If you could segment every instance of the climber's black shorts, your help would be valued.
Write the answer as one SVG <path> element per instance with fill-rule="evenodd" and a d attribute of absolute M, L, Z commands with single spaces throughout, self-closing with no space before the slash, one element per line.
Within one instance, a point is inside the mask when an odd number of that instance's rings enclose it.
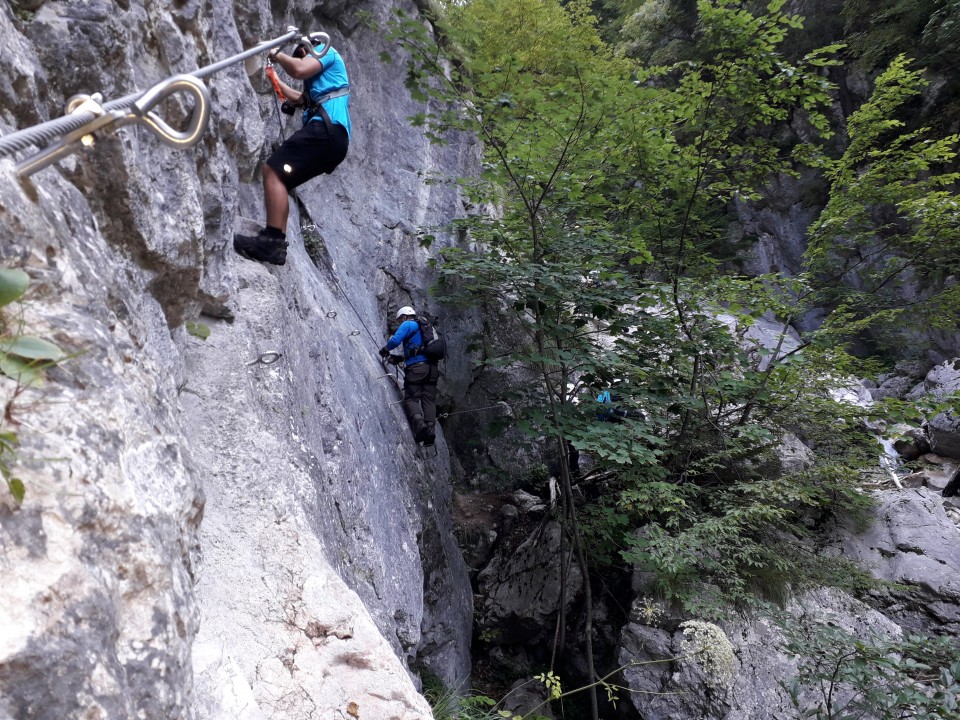
<path fill-rule="evenodd" d="M 326 125 L 321 118 L 307 123 L 283 143 L 266 161 L 269 166 L 277 172 L 289 191 L 308 180 L 321 174 L 329 174 L 342 162 L 348 151 L 349 140 L 346 128 L 338 124 L 332 124 L 332 133 L 328 133 Z"/>

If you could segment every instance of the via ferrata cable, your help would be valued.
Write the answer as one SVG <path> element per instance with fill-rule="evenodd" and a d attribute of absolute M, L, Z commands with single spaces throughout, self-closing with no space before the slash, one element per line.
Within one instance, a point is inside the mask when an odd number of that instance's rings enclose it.
<path fill-rule="evenodd" d="M 17 164 L 17 169 L 21 177 L 28 176 L 81 149 L 93 145 L 97 137 L 111 133 L 120 127 L 136 123 L 145 125 L 166 144 L 178 148 L 190 147 L 198 142 L 209 122 L 211 101 L 208 90 L 200 80 L 225 68 L 294 39 L 301 33 L 296 27 L 290 27 L 284 35 L 190 73 L 176 75 L 159 82 L 148 90 L 135 92 L 104 104 L 99 93 L 73 96 L 67 104 L 66 115 L 0 137 L 0 158 L 45 143 L 50 144 Z M 170 126 L 154 111 L 165 98 L 182 91 L 193 97 L 193 110 L 187 130 L 179 131 Z"/>

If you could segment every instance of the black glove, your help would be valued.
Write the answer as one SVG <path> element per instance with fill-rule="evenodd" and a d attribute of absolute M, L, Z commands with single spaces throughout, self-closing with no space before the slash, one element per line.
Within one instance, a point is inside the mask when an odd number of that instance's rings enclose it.
<path fill-rule="evenodd" d="M 380 347 L 379 354 L 382 358 L 386 358 L 390 355 L 390 351 L 388 350 L 386 346 L 385 346 L 381 348 Z"/>

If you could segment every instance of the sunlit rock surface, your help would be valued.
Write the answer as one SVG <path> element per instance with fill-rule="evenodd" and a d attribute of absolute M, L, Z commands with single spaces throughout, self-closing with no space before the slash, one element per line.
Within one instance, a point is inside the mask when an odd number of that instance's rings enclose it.
<path fill-rule="evenodd" d="M 22 394 L 13 415 L 21 446 L 15 466 L 27 489 L 21 508 L 4 491 L 0 506 L 0 718 L 256 718 L 325 716 L 357 710 L 363 718 L 426 718 L 431 712 L 417 690 L 415 673 L 426 670 L 452 684 L 468 675 L 471 595 L 465 567 L 450 534 L 448 450 L 441 436 L 435 458 L 419 453 L 376 355 L 396 306 L 408 303 L 443 314 L 427 300 L 429 250 L 420 246 L 415 231 L 463 212 L 455 189 L 424 185 L 421 173 L 470 167 L 477 148 L 460 140 L 434 148 L 404 119 L 417 111 L 403 86 L 403 62 L 381 63 L 380 50 L 396 55 L 377 28 L 395 5 L 375 2 L 360 13 L 341 4 L 191 3 L 170 6 L 98 0 L 81 3 L 46 2 L 35 13 L 0 11 L 3 38 L 0 128 L 5 133 L 60 115 L 67 96 L 100 90 L 108 102 L 174 74 L 207 65 L 283 32 L 288 24 L 328 31 L 349 65 L 354 137 L 349 157 L 337 172 L 304 185 L 291 209 L 288 264 L 268 267 L 239 258 L 230 240 L 238 217 L 264 218 L 258 168 L 280 130 L 266 82 L 236 65 L 206 80 L 213 102 L 210 128 L 193 150 L 169 149 L 143 128 L 127 128 L 21 184 L 10 159 L 0 161 L 0 262 L 27 270 L 33 280 L 24 315 L 31 332 L 55 341 L 70 354 L 42 387 Z M 452 357 L 441 388 L 449 405 L 469 386 L 468 359 Z M 450 315 L 442 327 L 455 347 L 470 323 Z M 269 350 L 280 354 L 273 364 L 251 363 Z"/>

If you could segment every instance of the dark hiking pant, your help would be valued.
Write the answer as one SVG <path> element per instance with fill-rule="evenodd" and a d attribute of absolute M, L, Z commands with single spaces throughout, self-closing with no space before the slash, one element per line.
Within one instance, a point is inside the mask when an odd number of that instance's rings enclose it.
<path fill-rule="evenodd" d="M 415 433 L 425 428 L 433 431 L 436 419 L 436 405 L 437 385 L 439 377 L 439 369 L 437 365 L 423 362 L 406 367 L 404 375 L 404 394 L 403 407 Z"/>

